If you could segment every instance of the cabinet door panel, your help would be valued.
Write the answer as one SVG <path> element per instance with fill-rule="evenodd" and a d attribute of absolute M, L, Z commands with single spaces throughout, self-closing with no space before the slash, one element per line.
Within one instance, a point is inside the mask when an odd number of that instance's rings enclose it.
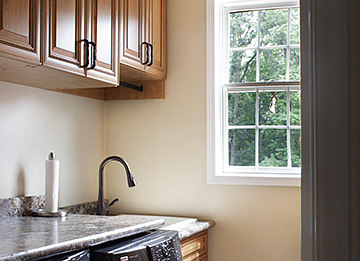
<path fill-rule="evenodd" d="M 50 0 L 48 1 L 43 1 L 45 13 L 43 21 L 47 29 L 42 38 L 44 46 L 42 48 L 43 52 L 42 61 L 45 65 L 80 74 L 84 74 L 84 70 L 79 67 L 80 62 L 84 62 L 79 58 L 82 57 L 80 40 L 84 37 L 83 31 L 84 25 L 84 1 L 80 0 Z"/>
<path fill-rule="evenodd" d="M 76 2 L 72 0 L 62 0 L 58 1 L 52 1 L 51 8 L 53 13 L 52 13 L 54 22 L 53 26 L 55 27 L 53 31 L 56 42 L 54 42 L 54 47 L 62 50 L 69 53 L 72 58 L 75 57 L 75 48 L 76 36 Z"/>
<path fill-rule="evenodd" d="M 97 46 L 97 56 L 98 60 L 105 64 L 110 65 L 112 60 L 112 50 L 116 49 L 112 47 L 115 45 L 113 44 L 114 40 L 112 29 L 115 25 L 116 21 L 114 16 L 115 12 L 115 6 L 112 10 L 111 7 L 116 5 L 116 1 L 106 0 L 99 0 L 95 2 L 99 3 L 98 4 L 97 8 L 97 14 L 93 17 L 97 17 L 96 22 L 94 18 L 95 29 L 94 32 L 94 36 Z M 116 31 L 114 27 L 114 32 Z"/>
<path fill-rule="evenodd" d="M 142 53 L 141 48 L 145 47 L 140 45 L 145 39 L 145 1 L 141 0 L 121 0 L 121 11 L 122 31 L 123 32 L 121 44 L 121 53 L 120 62 L 127 65 L 143 70 L 144 66 L 141 64 L 142 60 Z"/>
<path fill-rule="evenodd" d="M 118 81 L 118 0 L 91 0 L 91 17 L 89 25 L 90 37 L 87 38 L 96 43 L 96 64 L 95 68 L 91 70 L 87 70 L 87 76 L 104 80 L 108 82 L 113 82 L 115 86 Z"/>
<path fill-rule="evenodd" d="M 147 22 L 148 24 L 147 28 L 148 28 L 147 38 L 149 43 L 151 43 L 153 47 L 152 60 L 152 65 L 145 68 L 149 73 L 164 79 L 166 78 L 166 0 L 148 0 L 149 4 L 149 18 Z"/>
<path fill-rule="evenodd" d="M 39 17 L 40 4 L 38 0 L 0 0 L 0 53 L 7 56 L 33 61 L 40 65 L 40 59 L 39 28 L 40 24 Z"/>

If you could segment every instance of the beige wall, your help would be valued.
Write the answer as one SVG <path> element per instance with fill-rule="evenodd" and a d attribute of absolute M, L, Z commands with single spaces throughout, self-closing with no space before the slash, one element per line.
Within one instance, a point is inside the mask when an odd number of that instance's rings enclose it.
<path fill-rule="evenodd" d="M 119 197 L 121 201 L 112 208 L 113 213 L 140 213 L 196 217 L 214 219 L 217 223 L 216 227 L 210 231 L 209 237 L 210 261 L 231 261 L 235 260 L 254 261 L 293 261 L 300 260 L 300 188 L 206 185 L 206 91 L 205 0 L 169 0 L 168 5 L 168 78 L 166 82 L 166 100 L 132 101 L 120 101 L 108 102 L 106 106 L 107 146 L 107 154 L 121 155 L 128 161 L 138 182 L 138 187 L 127 189 L 124 170 L 116 164 L 109 165 L 106 174 L 108 199 Z"/>
<path fill-rule="evenodd" d="M 300 188 L 206 185 L 206 143 L 205 0 L 169 0 L 168 5 L 168 75 L 165 100 L 131 101 L 119 101 L 106 103 L 98 101 L 0 82 L 0 197 L 44 194 L 44 162 L 50 150 L 54 150 L 61 162 L 60 183 L 60 206 L 97 200 L 97 168 L 104 156 L 114 154 L 122 156 L 129 162 L 139 185 L 131 190 L 127 188 L 123 168 L 117 164 L 109 164 L 105 175 L 107 183 L 106 193 L 109 199 L 119 196 L 120 200 L 111 210 L 116 213 L 139 213 L 196 217 L 216 220 L 217 226 L 209 232 L 210 261 L 236 260 L 253 261 L 293 261 L 300 260 Z"/>
<path fill-rule="evenodd" d="M 105 143 L 104 138 L 105 134 L 104 119 L 105 107 L 103 102 L 12 84 L 0 82 L 0 198 L 19 196 L 39 195 L 44 194 L 45 182 L 44 170 L 45 166 L 44 162 L 49 152 L 54 151 L 60 161 L 60 183 L 59 202 L 60 206 L 96 200 L 97 196 L 97 168 L 105 154 Z"/>

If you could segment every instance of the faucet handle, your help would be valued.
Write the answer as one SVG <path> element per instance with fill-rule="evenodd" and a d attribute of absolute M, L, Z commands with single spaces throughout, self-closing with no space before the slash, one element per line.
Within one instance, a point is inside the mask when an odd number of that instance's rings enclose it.
<path fill-rule="evenodd" d="M 114 204 L 118 201 L 120 200 L 117 198 L 114 199 L 108 204 L 105 203 L 105 211 L 107 212 L 112 205 Z"/>
<path fill-rule="evenodd" d="M 116 198 L 112 200 L 108 206 L 109 207 L 113 205 L 114 204 L 120 200 L 117 198 Z"/>

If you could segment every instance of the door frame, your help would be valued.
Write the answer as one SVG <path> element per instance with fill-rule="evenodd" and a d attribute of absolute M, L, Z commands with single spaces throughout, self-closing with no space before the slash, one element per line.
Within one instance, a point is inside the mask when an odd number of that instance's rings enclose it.
<path fill-rule="evenodd" d="M 359 176 L 360 170 L 360 115 L 359 66 L 360 4 L 355 0 L 301 0 L 301 61 L 302 73 L 301 77 L 302 99 L 302 185 L 301 189 L 302 213 L 302 237 L 301 244 L 302 261 L 327 260 L 337 260 L 350 261 L 360 260 L 360 225 L 360 180 Z"/>

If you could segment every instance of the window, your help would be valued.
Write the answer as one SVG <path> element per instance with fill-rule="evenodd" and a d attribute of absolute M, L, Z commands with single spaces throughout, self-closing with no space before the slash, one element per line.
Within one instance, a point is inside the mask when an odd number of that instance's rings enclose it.
<path fill-rule="evenodd" d="M 208 183 L 226 184 L 271 185 L 299 186 L 301 165 L 300 150 L 300 54 L 299 11 L 298 2 L 272 1 L 233 1 L 209 0 L 207 7 L 207 31 L 208 43 L 207 52 L 208 60 L 207 64 L 208 134 Z"/>

